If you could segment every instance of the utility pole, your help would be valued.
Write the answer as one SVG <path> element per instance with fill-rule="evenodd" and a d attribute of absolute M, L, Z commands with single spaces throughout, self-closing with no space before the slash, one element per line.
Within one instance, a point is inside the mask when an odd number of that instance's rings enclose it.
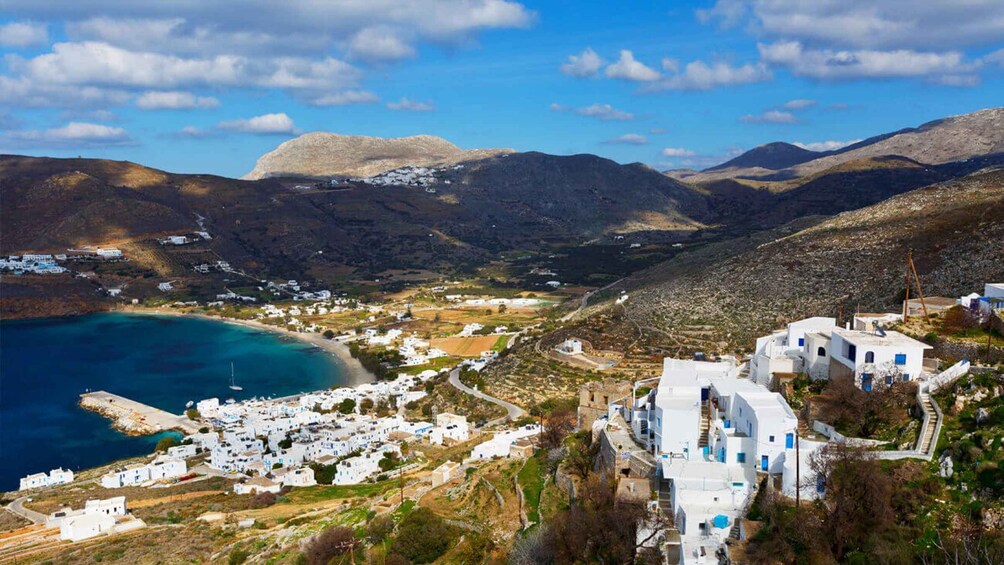
<path fill-rule="evenodd" d="M 918 294 L 921 301 L 922 306 L 927 323 L 930 324 L 930 319 L 928 309 L 927 309 L 919 278 L 912 256 L 912 248 L 908 252 L 908 268 L 912 271 L 916 285 Z"/>
<path fill-rule="evenodd" d="M 909 262 L 906 269 L 906 281 L 905 294 L 903 306 L 903 319 L 904 325 L 908 322 L 909 318 L 909 311 L 910 289 L 910 275 Z"/>
<path fill-rule="evenodd" d="M 796 492 L 796 513 L 800 507 L 800 490 L 801 486 L 800 479 L 800 445 L 798 431 L 796 427 L 795 434 L 796 465 L 796 486 L 795 484 Z"/>

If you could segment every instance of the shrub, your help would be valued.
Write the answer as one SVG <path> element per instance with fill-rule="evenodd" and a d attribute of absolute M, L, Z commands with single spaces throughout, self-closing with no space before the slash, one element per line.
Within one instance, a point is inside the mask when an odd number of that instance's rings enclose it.
<path fill-rule="evenodd" d="M 252 509 L 266 508 L 275 504 L 277 500 L 277 496 L 273 493 L 269 492 L 263 492 L 255 495 L 249 503 L 249 507 Z"/>
<path fill-rule="evenodd" d="M 424 508 L 417 508 L 402 521 L 398 534 L 392 546 L 393 552 L 401 555 L 413 563 L 430 563 L 442 556 L 452 544 L 455 536 L 455 530 L 441 518 L 428 509 Z"/>
<path fill-rule="evenodd" d="M 382 515 L 372 519 L 367 526 L 367 538 L 370 543 L 374 545 L 380 543 L 393 532 L 395 525 L 394 521 L 389 515 Z"/>
<path fill-rule="evenodd" d="M 168 449 L 172 447 L 177 446 L 179 443 L 176 437 L 170 435 L 162 438 L 157 442 L 155 449 L 159 452 L 164 452 Z"/>
<path fill-rule="evenodd" d="M 248 554 L 247 551 L 239 549 L 235 549 L 230 552 L 229 557 L 229 565 L 240 565 L 246 562 L 248 558 Z"/>
<path fill-rule="evenodd" d="M 349 552 L 350 548 L 358 541 L 350 528 L 343 526 L 337 526 L 326 529 L 311 541 L 306 551 L 307 563 L 311 565 L 326 565 L 335 557 Z"/>

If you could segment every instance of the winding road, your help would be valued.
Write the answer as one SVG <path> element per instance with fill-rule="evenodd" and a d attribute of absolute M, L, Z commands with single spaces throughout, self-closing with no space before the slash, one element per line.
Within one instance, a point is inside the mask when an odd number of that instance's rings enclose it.
<path fill-rule="evenodd" d="M 30 521 L 35 524 L 43 524 L 46 522 L 47 516 L 38 512 L 28 509 L 23 506 L 24 502 L 30 497 L 27 496 L 23 496 L 16 499 L 7 506 L 7 510 Z"/>
<path fill-rule="evenodd" d="M 526 414 L 525 410 L 513 404 L 486 394 L 470 387 L 464 384 L 460 381 L 460 368 L 455 368 L 449 374 L 449 381 L 452 386 L 465 393 L 492 403 L 507 409 L 507 415 L 490 421 L 485 424 L 486 427 L 500 424 L 508 420 L 515 420 Z"/>
<path fill-rule="evenodd" d="M 621 278 L 601 288 L 590 291 L 586 293 L 581 297 L 579 305 L 576 309 L 561 317 L 559 321 L 564 322 L 568 321 L 577 314 L 588 306 L 588 300 L 595 294 L 611 288 L 624 280 L 624 278 Z"/>

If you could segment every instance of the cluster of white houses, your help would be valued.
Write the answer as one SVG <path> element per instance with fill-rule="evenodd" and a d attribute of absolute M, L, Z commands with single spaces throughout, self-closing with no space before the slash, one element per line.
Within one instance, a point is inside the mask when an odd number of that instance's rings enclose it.
<path fill-rule="evenodd" d="M 244 483 L 238 490 L 251 491 L 268 491 L 281 485 L 302 486 L 313 483 L 313 473 L 299 470 L 312 463 L 327 465 L 338 463 L 333 484 L 356 484 L 381 473 L 380 461 L 388 456 L 400 457 L 400 442 L 428 440 L 437 444 L 466 441 L 471 431 L 465 417 L 451 414 L 438 414 L 435 422 L 411 422 L 396 414 L 383 417 L 359 413 L 359 407 L 365 399 L 400 406 L 425 395 L 425 391 L 413 389 L 436 374 L 433 370 L 418 376 L 401 375 L 394 381 L 372 383 L 304 394 L 295 398 L 271 400 L 254 399 L 238 403 L 221 403 L 215 398 L 200 401 L 195 405 L 201 417 L 213 423 L 220 432 L 202 433 L 189 436 L 196 445 L 209 452 L 208 466 L 224 471 L 264 477 L 271 474 L 271 482 Z"/>
<path fill-rule="evenodd" d="M 696 563 L 715 554 L 751 502 L 758 473 L 780 475 L 786 495 L 794 496 L 796 488 L 805 496 L 819 496 L 807 466 L 802 464 L 802 480 L 796 483 L 795 453 L 799 421 L 783 396 L 770 390 L 776 374 L 804 372 L 815 380 L 851 376 L 862 391 L 898 381 L 932 378 L 924 369 L 924 353 L 930 346 L 894 331 L 883 329 L 883 325 L 898 318 L 893 314 L 858 315 L 851 326 L 838 327 L 834 318 L 817 317 L 790 323 L 787 328 L 756 340 L 756 350 L 747 365 L 726 356 L 715 362 L 666 358 L 658 385 L 647 393 L 612 400 L 609 416 L 629 425 L 634 436 L 654 462 L 655 473 L 680 536 L 681 563 Z M 823 444 L 801 440 L 802 456 Z M 611 420 L 598 422 L 597 428 L 619 433 Z M 633 386 L 636 392 L 646 383 L 641 381 Z"/>
<path fill-rule="evenodd" d="M 100 483 L 103 488 L 119 488 L 169 480 L 184 476 L 187 472 L 187 465 L 184 459 L 169 455 L 165 456 L 157 456 L 151 463 L 131 465 L 112 470 L 101 477 Z"/>
<path fill-rule="evenodd" d="M 142 521 L 133 517 L 128 512 L 124 495 L 101 500 L 87 500 L 83 508 L 75 510 L 65 507 L 49 515 L 46 520 L 46 526 L 60 528 L 60 539 L 75 542 L 92 538 L 99 535 L 124 532 L 146 526 Z"/>

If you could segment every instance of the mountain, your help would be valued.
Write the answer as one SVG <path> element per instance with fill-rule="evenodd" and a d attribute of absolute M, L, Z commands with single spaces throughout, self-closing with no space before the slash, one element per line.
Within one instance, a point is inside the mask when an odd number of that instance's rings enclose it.
<path fill-rule="evenodd" d="M 1004 151 L 1004 108 L 994 108 L 932 121 L 917 127 L 879 135 L 833 151 L 819 153 L 803 150 L 786 143 L 773 143 L 755 148 L 732 160 L 687 177 L 687 182 L 700 183 L 724 179 L 741 178 L 774 181 L 808 176 L 847 162 L 884 156 L 900 156 L 925 164 L 941 164 Z"/>
<path fill-rule="evenodd" d="M 424 135 L 388 139 L 364 136 L 351 136 L 320 132 L 315 132 L 302 135 L 281 144 L 275 149 L 259 158 L 253 170 L 243 178 L 249 180 L 280 176 L 323 177 L 341 176 L 360 177 L 370 176 L 409 165 L 428 166 L 447 164 L 505 153 L 512 151 L 501 149 L 473 150 L 464 151 L 446 140 L 434 136 Z"/>
<path fill-rule="evenodd" d="M 904 285 L 903 280 L 907 250 L 911 248 L 926 296 L 957 296 L 981 288 L 985 281 L 1004 279 L 1004 264 L 998 259 L 1004 235 L 1004 168 L 994 167 L 894 196 L 879 203 L 820 221 L 806 218 L 781 227 L 701 247 L 631 277 L 625 284 L 632 298 L 624 306 L 633 326 L 662 328 L 658 337 L 704 349 L 744 346 L 763 333 L 792 320 L 813 315 L 849 315 L 855 311 L 898 311 Z M 714 327 L 714 344 L 693 342 L 680 328 L 693 323 Z"/>
<path fill-rule="evenodd" d="M 817 158 L 819 153 L 805 149 L 789 143 L 781 142 L 773 142 L 755 148 L 742 154 L 735 158 L 719 165 L 704 170 L 713 171 L 727 169 L 737 169 L 756 168 L 772 170 L 777 170 L 787 168 Z"/>

